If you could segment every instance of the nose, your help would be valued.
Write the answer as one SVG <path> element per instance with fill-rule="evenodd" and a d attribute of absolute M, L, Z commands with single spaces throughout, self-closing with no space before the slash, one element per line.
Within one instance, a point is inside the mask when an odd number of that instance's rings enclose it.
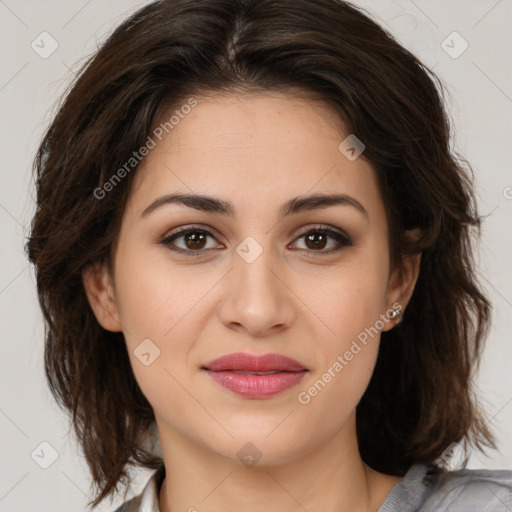
<path fill-rule="evenodd" d="M 264 337 L 270 334 L 274 334 L 290 327 L 295 317 L 291 284 L 287 282 L 287 272 L 284 264 L 280 264 L 277 255 L 273 254 L 271 249 L 265 248 L 256 259 L 246 258 L 242 251 L 233 255 L 233 268 L 223 281 L 222 301 L 218 310 L 218 314 L 222 323 L 229 328 L 240 332 L 244 331 L 253 337 Z"/>

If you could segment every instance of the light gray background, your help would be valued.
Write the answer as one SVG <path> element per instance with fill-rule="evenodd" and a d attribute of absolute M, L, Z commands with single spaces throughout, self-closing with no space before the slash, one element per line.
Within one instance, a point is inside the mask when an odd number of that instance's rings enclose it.
<path fill-rule="evenodd" d="M 39 140 L 58 98 L 72 78 L 79 62 L 94 51 L 97 44 L 128 14 L 148 2 L 84 0 L 58 1 L 0 0 L 0 31 L 2 63 L 0 69 L 1 159 L 0 218 L 2 249 L 0 272 L 1 349 L 0 426 L 1 450 L 0 511 L 85 511 L 90 482 L 85 462 L 73 439 L 67 435 L 68 420 L 55 404 L 48 391 L 43 372 L 43 327 L 36 297 L 33 271 L 23 253 L 24 240 L 34 207 L 31 163 Z M 448 88 L 448 100 L 456 130 L 455 147 L 472 162 L 476 174 L 481 213 L 488 215 L 484 223 L 479 270 L 495 307 L 493 325 L 477 383 L 477 387 L 500 442 L 500 450 L 489 457 L 473 454 L 468 467 L 501 468 L 512 469 L 512 345 L 509 340 L 512 327 L 512 255 L 511 93 L 512 4 L 510 0 L 366 0 L 362 3 L 407 46 L 435 70 Z M 47 442 L 57 450 L 58 458 L 48 469 L 41 469 L 30 456 L 42 442 Z M 57 50 L 44 60 L 30 47 L 45 30 L 59 43 Z M 470 47 L 456 59 L 444 52 L 442 41 L 452 54 L 459 51 L 464 43 L 452 31 L 457 31 Z M 147 471 L 140 471 L 133 491 L 137 494 L 151 473 Z M 119 501 L 99 506 L 105 512 L 119 505 Z M 50 450 L 42 448 L 46 458 Z"/>

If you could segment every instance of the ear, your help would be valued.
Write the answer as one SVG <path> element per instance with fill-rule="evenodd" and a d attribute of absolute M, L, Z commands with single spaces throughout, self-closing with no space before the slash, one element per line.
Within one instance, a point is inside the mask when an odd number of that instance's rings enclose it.
<path fill-rule="evenodd" d="M 412 295 L 419 275 L 421 259 L 421 254 L 403 255 L 403 268 L 398 268 L 394 270 L 390 278 L 386 297 L 387 311 L 394 310 L 398 310 L 403 314 Z M 400 321 L 401 317 L 398 317 L 398 322 L 386 323 L 386 326 L 381 330 L 386 331 L 391 329 Z M 420 230 L 412 230 L 406 234 L 411 238 L 417 238 L 420 234 Z"/>
<path fill-rule="evenodd" d="M 119 332 L 122 330 L 119 318 L 112 277 L 107 265 L 98 263 L 89 266 L 84 269 L 82 273 L 83 282 L 88 301 L 99 324 L 105 329 L 114 332 Z"/>

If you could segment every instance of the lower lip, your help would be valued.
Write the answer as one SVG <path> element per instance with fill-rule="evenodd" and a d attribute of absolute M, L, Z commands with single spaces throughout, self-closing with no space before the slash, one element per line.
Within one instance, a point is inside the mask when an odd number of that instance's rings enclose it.
<path fill-rule="evenodd" d="M 215 371 L 207 370 L 207 372 L 213 380 L 225 388 L 239 395 L 250 398 L 266 398 L 277 394 L 297 385 L 304 376 L 307 370 L 296 372 L 284 372 L 272 374 L 262 375 L 251 374 L 251 375 L 236 373 L 232 371 Z"/>

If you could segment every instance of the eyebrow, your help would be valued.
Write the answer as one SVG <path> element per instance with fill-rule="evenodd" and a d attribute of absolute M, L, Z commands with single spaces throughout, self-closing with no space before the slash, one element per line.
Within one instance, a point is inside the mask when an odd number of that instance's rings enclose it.
<path fill-rule="evenodd" d="M 231 202 L 208 196 L 194 194 L 174 193 L 159 197 L 154 201 L 142 212 L 141 217 L 144 217 L 166 205 L 175 204 L 181 205 L 196 209 L 205 212 L 225 215 L 233 217 L 235 214 L 235 208 Z M 336 206 L 349 206 L 354 208 L 368 218 L 368 213 L 361 203 L 351 196 L 344 194 L 317 194 L 306 196 L 299 196 L 292 199 L 283 204 L 279 210 L 280 218 L 301 212 L 308 211 Z"/>

